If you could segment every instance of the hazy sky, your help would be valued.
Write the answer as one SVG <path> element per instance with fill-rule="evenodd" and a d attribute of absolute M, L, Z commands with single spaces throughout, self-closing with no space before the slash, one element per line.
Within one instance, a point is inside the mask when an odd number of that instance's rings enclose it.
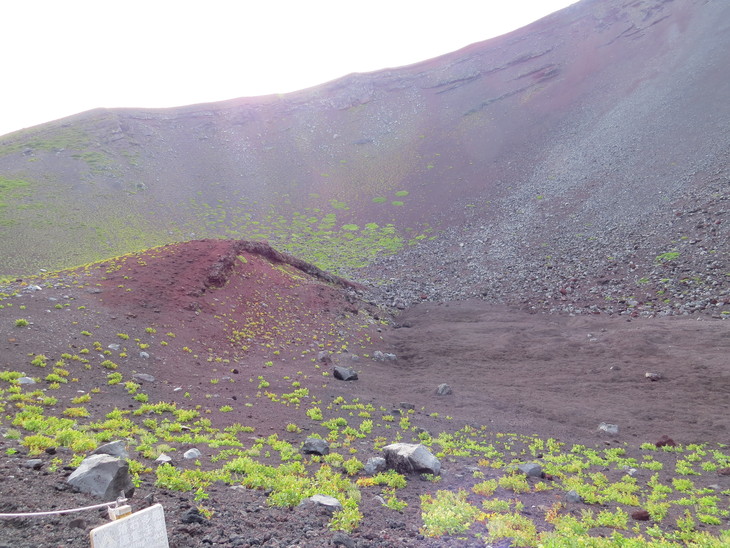
<path fill-rule="evenodd" d="M 0 82 L 0 135 L 97 107 L 165 107 L 300 90 L 355 72 L 365 72 L 419 62 L 516 29 L 575 2 L 571 0 L 366 0 L 362 1 L 334 0 L 16 0 L 0 2 Z"/>

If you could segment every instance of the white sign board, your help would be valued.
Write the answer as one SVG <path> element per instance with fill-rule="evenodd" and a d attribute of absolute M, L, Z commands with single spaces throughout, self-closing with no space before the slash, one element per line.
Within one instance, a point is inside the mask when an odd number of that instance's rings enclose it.
<path fill-rule="evenodd" d="M 93 529 L 90 533 L 91 548 L 169 548 L 163 508 L 161 504 L 156 504 L 148 508 L 144 509 L 125 517 Z"/>

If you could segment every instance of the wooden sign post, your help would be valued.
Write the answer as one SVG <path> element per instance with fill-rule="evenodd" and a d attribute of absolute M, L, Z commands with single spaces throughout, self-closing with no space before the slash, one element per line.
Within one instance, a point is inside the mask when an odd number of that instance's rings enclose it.
<path fill-rule="evenodd" d="M 169 548 L 163 507 L 159 504 L 154 505 L 91 530 L 90 534 L 91 548 Z"/>

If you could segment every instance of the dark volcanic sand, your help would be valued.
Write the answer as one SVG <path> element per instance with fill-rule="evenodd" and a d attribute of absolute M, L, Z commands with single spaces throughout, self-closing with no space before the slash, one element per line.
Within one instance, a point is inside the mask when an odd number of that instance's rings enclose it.
<path fill-rule="evenodd" d="M 702 318 L 629 319 L 622 317 L 531 314 L 477 301 L 455 303 L 418 305 L 395 319 L 401 327 L 390 332 L 386 339 L 397 355 L 398 384 L 383 376 L 375 389 L 392 400 L 407 399 L 441 406 L 454 417 L 494 426 L 494 430 L 555 436 L 574 442 L 595 442 L 604 437 L 596 431 L 601 422 L 616 424 L 620 429 L 618 439 L 629 442 L 655 441 L 663 433 L 682 443 L 709 442 L 730 443 L 730 335 L 730 323 Z M 454 389 L 454 395 L 434 399 L 434 388 L 444 381 Z M 646 379 L 646 372 L 660 373 L 664 378 L 654 382 Z"/>
<path fill-rule="evenodd" d="M 340 396 L 396 410 L 403 401 L 417 406 L 411 422 L 431 432 L 454 431 L 466 424 L 489 426 L 492 431 L 553 437 L 568 445 L 600 446 L 629 444 L 628 450 L 668 435 L 679 443 L 730 442 L 728 414 L 730 387 L 728 322 L 703 318 L 628 319 L 624 316 L 535 314 L 477 301 L 440 304 L 424 303 L 401 313 L 367 352 L 377 349 L 397 354 L 397 361 L 377 362 L 363 358 L 354 364 L 360 375 L 358 382 L 315 384 L 311 393 L 325 405 Z M 213 485 L 205 504 L 215 515 L 201 523 L 184 523 L 195 506 L 194 493 L 171 492 L 154 487 L 154 474 L 147 474 L 131 502 L 135 511 L 145 507 L 144 497 L 151 494 L 165 509 L 170 545 L 177 548 L 212 546 L 331 547 L 336 533 L 328 529 L 329 516 L 310 511 L 268 507 L 265 492 Z M 101 327 L 93 335 L 107 342 L 120 330 L 137 333 L 154 318 L 177 319 L 175 348 L 187 341 L 192 330 L 208 346 L 206 301 L 201 299 L 201 315 L 182 309 L 150 311 L 147 300 L 129 299 L 114 313 L 98 308 L 98 299 L 111 306 L 115 285 L 97 294 L 74 290 L 78 300 L 61 317 L 45 311 L 47 299 L 70 291 L 63 287 L 17 301 L 28 305 L 24 313 L 39 323 L 27 332 L 8 327 L 4 358 L 9 363 L 27 363 L 27 349 L 21 337 L 32 336 L 39 342 L 65 334 L 61 328 L 73 318 L 72 333 L 89 324 L 88 312 Z M 382 507 L 375 497 L 383 492 L 379 487 L 361 488 L 363 521 L 349 536 L 358 548 L 485 546 L 474 534 L 485 530 L 479 523 L 464 537 L 425 538 L 421 535 L 420 494 L 470 488 L 475 481 L 468 470 L 478 459 L 445 459 L 439 483 L 424 482 L 413 476 L 397 496 L 409 506 L 401 513 Z M 99 501 L 64 489 L 69 470 L 49 471 L 52 455 L 40 455 L 44 465 L 37 471 L 21 467 L 27 456 L 15 440 L 0 438 L 0 513 L 83 506 Z M 88 530 L 109 521 L 101 513 L 89 512 L 79 515 L 0 522 L 0 545 L 27 548 L 88 547 Z M 325 432 L 321 426 L 291 418 L 289 407 L 262 402 L 243 414 L 217 414 L 218 405 L 229 402 L 238 407 L 232 393 L 245 398 L 248 382 L 222 387 L 209 416 L 216 426 L 235 421 L 254 424 L 259 435 L 275 434 L 295 445 L 311 432 Z M 173 386 L 179 381 L 196 394 L 190 403 L 203 402 L 207 377 L 223 374 L 196 362 L 184 363 L 160 350 L 151 370 L 160 381 L 144 388 L 154 400 L 174 398 Z M 526 508 L 548 508 L 563 497 L 560 489 L 521 496 Z M 91 410 L 125 403 L 107 389 L 92 400 Z M 261 356 L 238 364 L 242 377 L 261 373 Z M 729 489 L 730 477 L 710 475 L 697 480 Z M 129 270 L 128 286 L 146 271 L 158 272 L 150 259 L 146 267 Z M 293 419 L 308 429 L 300 434 L 285 432 L 282 425 Z M 618 436 L 597 431 L 601 421 L 619 425 Z M 433 391 L 442 382 L 454 388 L 451 395 L 439 397 Z M 281 392 L 273 371 L 288 372 L 283 364 L 264 373 Z M 363 461 L 376 454 L 367 443 L 357 455 Z M 201 380 L 188 380 L 184 371 L 197 365 Z M 576 515 L 590 506 L 578 503 L 564 509 Z M 220 304 L 229 294 L 223 289 L 211 293 Z M 654 383 L 644 376 L 650 371 L 664 376 Z M 203 445 L 204 463 L 216 452 Z M 7 448 L 21 449 L 19 455 L 5 455 Z M 335 300 L 327 300 L 323 307 L 337 309 Z M 68 450 L 60 449 L 61 457 L 68 459 Z M 668 522 L 677 517 L 674 506 Z M 131 458 L 144 459 L 132 450 Z M 77 303 L 90 307 L 79 311 Z M 493 477 L 500 472 L 484 470 Z M 193 466 L 178 460 L 180 467 Z M 249 269 L 257 262 L 249 258 Z"/>

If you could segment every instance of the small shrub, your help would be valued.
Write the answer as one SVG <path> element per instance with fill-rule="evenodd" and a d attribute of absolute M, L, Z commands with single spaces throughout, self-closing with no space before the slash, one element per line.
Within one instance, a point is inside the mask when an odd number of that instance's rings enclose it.
<path fill-rule="evenodd" d="M 122 380 L 122 374 L 117 372 L 115 372 L 107 375 L 107 384 L 110 385 L 114 385 L 120 383 Z"/>
<path fill-rule="evenodd" d="M 435 497 L 430 495 L 421 495 L 422 518 L 424 525 L 422 532 L 425 536 L 434 537 L 445 535 L 454 535 L 468 530 L 481 512 L 466 500 L 466 492 L 462 491 L 457 492 L 438 490 Z"/>

